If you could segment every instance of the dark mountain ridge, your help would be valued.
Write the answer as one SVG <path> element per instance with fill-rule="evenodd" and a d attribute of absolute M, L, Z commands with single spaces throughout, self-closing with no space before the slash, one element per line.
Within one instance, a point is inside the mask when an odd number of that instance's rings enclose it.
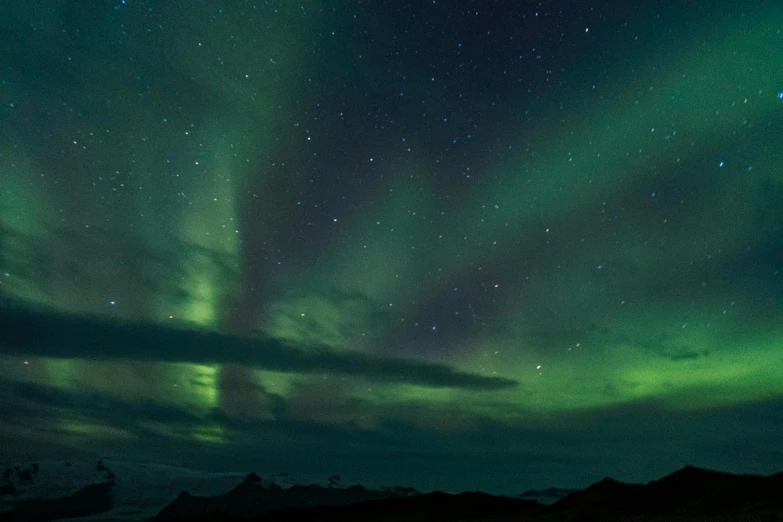
<path fill-rule="evenodd" d="M 578 512 L 595 516 L 625 515 L 670 516 L 691 518 L 733 514 L 739 516 L 756 512 L 779 513 L 783 521 L 783 473 L 766 476 L 732 474 L 688 466 L 662 478 L 644 485 L 622 483 L 608 478 L 565 497 L 551 505 L 551 511 L 561 513 Z"/>
<path fill-rule="evenodd" d="M 557 499 L 562 498 L 579 490 L 575 489 L 552 487 L 540 490 L 538 489 L 529 489 L 520 494 L 518 498 L 531 498 L 536 497 Z"/>
<path fill-rule="evenodd" d="M 57 519 L 82 517 L 108 511 L 112 508 L 111 489 L 115 484 L 111 481 L 89 485 L 68 496 L 52 499 L 40 499 L 28 500 L 15 503 L 13 511 L 0 513 L 0 522 L 44 522 Z"/>
<path fill-rule="evenodd" d="M 202 522 L 222 520 L 251 520 L 267 522 L 280 522 L 287 520 L 366 522 L 400 520 L 412 521 L 519 520 L 533 521 L 578 520 L 783 520 L 783 474 L 767 476 L 737 475 L 687 466 L 661 479 L 644 484 L 630 484 L 606 478 L 582 490 L 574 491 L 548 507 L 531 500 L 494 496 L 482 493 L 464 493 L 453 495 L 440 492 L 400 496 L 391 491 L 371 491 L 358 486 L 344 489 L 315 486 L 297 486 L 287 489 L 276 487 L 264 488 L 247 481 L 225 495 L 217 497 L 195 497 L 183 493 L 159 514 L 155 521 L 185 520 Z"/>
<path fill-rule="evenodd" d="M 580 521 L 671 521 L 698 520 L 703 522 L 722 521 L 783 521 L 783 473 L 767 476 L 731 474 L 687 466 L 671 474 L 646 484 L 632 484 L 606 478 L 582 490 L 574 491 L 550 505 L 540 504 L 534 500 L 490 495 L 479 492 L 452 494 L 440 492 L 421 494 L 410 488 L 370 490 L 360 486 L 341 488 L 333 484 L 327 487 L 317 485 L 282 487 L 251 473 L 239 484 L 224 494 L 215 496 L 196 496 L 184 491 L 154 517 L 154 521 L 184 521 L 193 522 L 232 521 L 281 522 L 291 520 L 327 522 L 434 521 Z M 112 510 L 113 473 L 111 480 L 87 486 L 71 495 L 50 499 L 36 498 L 12 502 L 14 510 L 0 513 L 0 521 L 39 521 L 87 516 Z M 568 490 L 549 488 L 551 492 L 559 494 Z"/>
<path fill-rule="evenodd" d="M 259 484 L 258 476 L 251 473 L 243 482 L 224 495 L 213 497 L 194 496 L 184 491 L 174 501 L 159 513 L 155 520 L 189 520 L 208 515 L 214 519 L 251 519 L 264 516 L 271 512 L 288 508 L 306 508 L 335 505 L 341 506 L 396 496 L 392 491 L 372 491 L 358 485 L 346 488 L 328 488 L 315 485 L 303 486 L 295 486 L 285 489 L 275 484 L 265 487 Z"/>
<path fill-rule="evenodd" d="M 232 508 L 231 502 L 238 500 L 237 493 L 215 498 L 221 501 L 199 506 L 200 500 L 188 505 L 192 498 L 180 496 L 172 505 L 164 509 L 154 520 L 158 522 L 175 520 L 193 522 L 241 521 L 251 520 L 267 522 L 286 522 L 291 520 L 360 522 L 402 520 L 411 521 L 484 520 L 488 517 L 515 517 L 538 514 L 544 507 L 534 501 L 498 496 L 477 492 L 467 492 L 454 495 L 438 492 L 401 497 L 394 495 L 374 500 L 367 500 L 354 503 L 338 503 L 347 499 L 341 492 L 351 490 L 335 490 L 313 486 L 309 493 L 319 494 L 332 492 L 336 495 L 327 502 L 310 507 L 296 506 L 279 508 L 283 501 L 277 502 L 276 506 L 260 504 L 252 508 L 253 514 Z M 285 500 L 292 500 L 295 496 L 302 499 L 303 487 Z M 262 501 L 264 493 L 255 490 L 252 494 Z M 253 504 L 249 499 L 243 499 L 242 505 Z M 372 492 L 362 489 L 365 495 Z M 243 493 L 251 493 L 249 489 Z"/>

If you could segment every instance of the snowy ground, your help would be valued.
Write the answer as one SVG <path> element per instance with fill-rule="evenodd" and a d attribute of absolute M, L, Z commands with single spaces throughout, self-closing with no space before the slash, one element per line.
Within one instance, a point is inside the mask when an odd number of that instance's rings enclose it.
<path fill-rule="evenodd" d="M 181 491 L 185 490 L 195 495 L 221 495 L 239 484 L 250 471 L 218 473 L 201 471 L 171 466 L 110 460 L 103 460 L 102 465 L 114 474 L 113 503 L 114 508 L 108 512 L 78 519 L 82 521 L 138 521 L 154 516 L 165 506 L 173 501 Z M 14 494 L 0 496 L 0 511 L 13 510 L 13 502 L 38 498 L 56 498 L 69 495 L 90 484 L 98 484 L 107 480 L 108 472 L 98 469 L 97 461 L 59 460 L 43 460 L 37 462 L 39 469 L 30 480 L 23 480 L 14 472 L 10 477 L 16 489 Z M 318 482 L 302 477 L 285 477 L 278 475 L 266 475 L 258 473 L 268 483 L 270 479 L 283 487 Z M 0 470 L 17 467 L 22 470 L 32 470 L 33 462 L 5 464 Z"/>

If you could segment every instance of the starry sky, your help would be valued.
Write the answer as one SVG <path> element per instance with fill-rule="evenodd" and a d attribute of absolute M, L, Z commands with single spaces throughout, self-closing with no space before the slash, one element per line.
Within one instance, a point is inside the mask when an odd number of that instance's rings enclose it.
<path fill-rule="evenodd" d="M 39 0 L 0 3 L 0 448 L 2 461 L 65 455 L 120 457 L 205 468 L 337 474 L 358 482 L 511 493 L 542 485 L 583 486 L 603 476 L 644 482 L 688 463 L 735 472 L 769 473 L 783 469 L 779 437 L 783 424 L 783 13 L 777 1 L 403 1 L 236 0 L 66 2 Z"/>

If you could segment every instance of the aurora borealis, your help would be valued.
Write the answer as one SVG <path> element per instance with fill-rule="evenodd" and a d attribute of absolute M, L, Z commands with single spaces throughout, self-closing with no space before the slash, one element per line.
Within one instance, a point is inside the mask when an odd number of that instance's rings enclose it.
<path fill-rule="evenodd" d="M 783 9 L 774 1 L 652 2 L 459 2 L 110 1 L 93 4 L 40 0 L 0 4 L 0 444 L 0 460 L 85 452 L 214 468 L 334 473 L 368 482 L 513 493 L 533 486 L 581 486 L 604 476 L 643 481 L 686 464 L 759 474 L 783 470 L 779 436 L 783 427 Z"/>

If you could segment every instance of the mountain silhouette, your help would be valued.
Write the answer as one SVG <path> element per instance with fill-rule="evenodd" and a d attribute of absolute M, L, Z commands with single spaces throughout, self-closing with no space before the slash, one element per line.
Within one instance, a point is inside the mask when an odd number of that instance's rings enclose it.
<path fill-rule="evenodd" d="M 610 478 L 606 478 L 582 490 L 577 491 L 568 495 L 554 503 L 551 507 L 552 511 L 562 512 L 574 510 L 592 512 L 601 512 L 608 511 L 621 512 L 632 511 L 643 503 L 645 485 L 623 483 Z"/>
<path fill-rule="evenodd" d="M 573 489 L 560 488 L 554 487 L 550 487 L 542 490 L 536 489 L 529 489 L 520 494 L 518 498 L 544 498 L 557 499 L 562 498 L 579 490 Z"/>
<path fill-rule="evenodd" d="M 337 501 L 348 501 L 351 488 L 342 490 L 313 486 L 304 488 L 287 497 L 287 502 L 303 498 L 304 489 L 310 494 L 309 501 L 320 495 L 330 493 L 334 496 L 326 503 L 311 507 L 280 507 L 283 502 L 267 503 L 261 510 L 250 509 L 256 513 L 232 508 L 230 503 L 239 499 L 230 493 L 213 504 L 203 504 L 201 499 L 192 503 L 193 497 L 180 497 L 170 507 L 178 506 L 176 510 L 166 507 L 154 521 L 186 520 L 190 522 L 208 522 L 250 520 L 269 522 L 287 522 L 292 520 L 330 522 L 361 522 L 406 520 L 415 521 L 485 520 L 489 517 L 511 517 L 517 521 L 522 516 L 539 514 L 544 507 L 534 501 L 498 496 L 477 492 L 470 492 L 454 495 L 438 492 L 403 497 L 391 496 L 384 498 L 336 505 Z M 254 491 L 252 496 L 262 502 L 267 500 L 265 493 Z M 242 505 L 247 506 L 252 500 L 246 497 Z M 373 493 L 382 494 L 363 490 L 365 495 Z M 243 494 L 251 494 L 250 490 L 245 490 Z"/>
<path fill-rule="evenodd" d="M 764 507 L 783 507 L 783 473 L 766 477 L 725 473 L 687 466 L 659 480 L 650 482 L 646 487 L 647 495 L 650 501 L 657 501 L 660 508 L 667 508 L 672 510 L 693 513 L 709 513 L 732 512 Z"/>
<path fill-rule="evenodd" d="M 544 507 L 534 501 L 491 495 L 479 492 L 467 492 L 454 495 L 441 492 L 435 492 L 402 498 L 390 498 L 345 506 L 320 506 L 306 510 L 292 509 L 271 513 L 263 522 L 285 522 L 293 520 L 303 520 L 315 522 L 362 522 L 385 521 L 413 521 L 420 522 L 504 520 L 520 521 L 543 512 Z"/>
<path fill-rule="evenodd" d="M 783 474 L 767 476 L 739 475 L 702 469 L 691 466 L 686 467 L 662 478 L 644 485 L 623 483 L 607 478 L 580 491 L 570 494 L 552 505 L 551 510 L 560 514 L 577 512 L 595 518 L 635 514 L 659 517 L 663 516 L 691 518 L 732 515 L 736 517 L 753 516 L 764 513 L 774 514 L 783 510 Z"/>
<path fill-rule="evenodd" d="M 525 499 L 496 496 L 477 492 L 456 494 L 436 493 L 399 495 L 391 491 L 371 491 L 359 486 L 344 489 L 318 486 L 296 486 L 286 489 L 273 485 L 266 488 L 258 485 L 258 479 L 245 481 L 225 495 L 214 497 L 196 497 L 183 492 L 174 502 L 162 510 L 155 521 L 211 522 L 221 520 L 251 520 L 259 522 L 281 522 L 291 520 L 319 522 L 374 522 L 403 520 L 420 522 L 475 521 L 570 521 L 577 522 L 600 521 L 671 521 L 698 520 L 703 522 L 722 521 L 783 521 L 783 473 L 769 476 L 740 475 L 687 467 L 655 481 L 644 484 L 630 484 L 606 478 L 582 490 L 574 491 L 549 506 Z"/>
<path fill-rule="evenodd" d="M 218 517 L 214 520 L 249 519 L 266 515 L 270 512 L 287 508 L 308 508 L 317 506 L 346 505 L 395 496 L 393 492 L 368 490 L 361 486 L 354 486 L 347 488 L 330 488 L 313 485 L 307 486 L 295 486 L 285 489 L 273 483 L 266 487 L 259 484 L 259 477 L 252 472 L 241 484 L 231 490 L 227 494 L 214 497 L 204 497 L 191 495 L 183 491 L 172 504 L 167 506 L 155 517 L 154 521 L 184 520 L 198 519 L 207 515 Z"/>
<path fill-rule="evenodd" d="M 109 481 L 103 483 L 89 485 L 68 496 L 52 499 L 37 499 L 15 502 L 13 511 L 0 513 L 0 522 L 43 522 L 57 519 L 82 517 L 108 511 L 112 508 L 111 491 L 114 482 Z"/>

